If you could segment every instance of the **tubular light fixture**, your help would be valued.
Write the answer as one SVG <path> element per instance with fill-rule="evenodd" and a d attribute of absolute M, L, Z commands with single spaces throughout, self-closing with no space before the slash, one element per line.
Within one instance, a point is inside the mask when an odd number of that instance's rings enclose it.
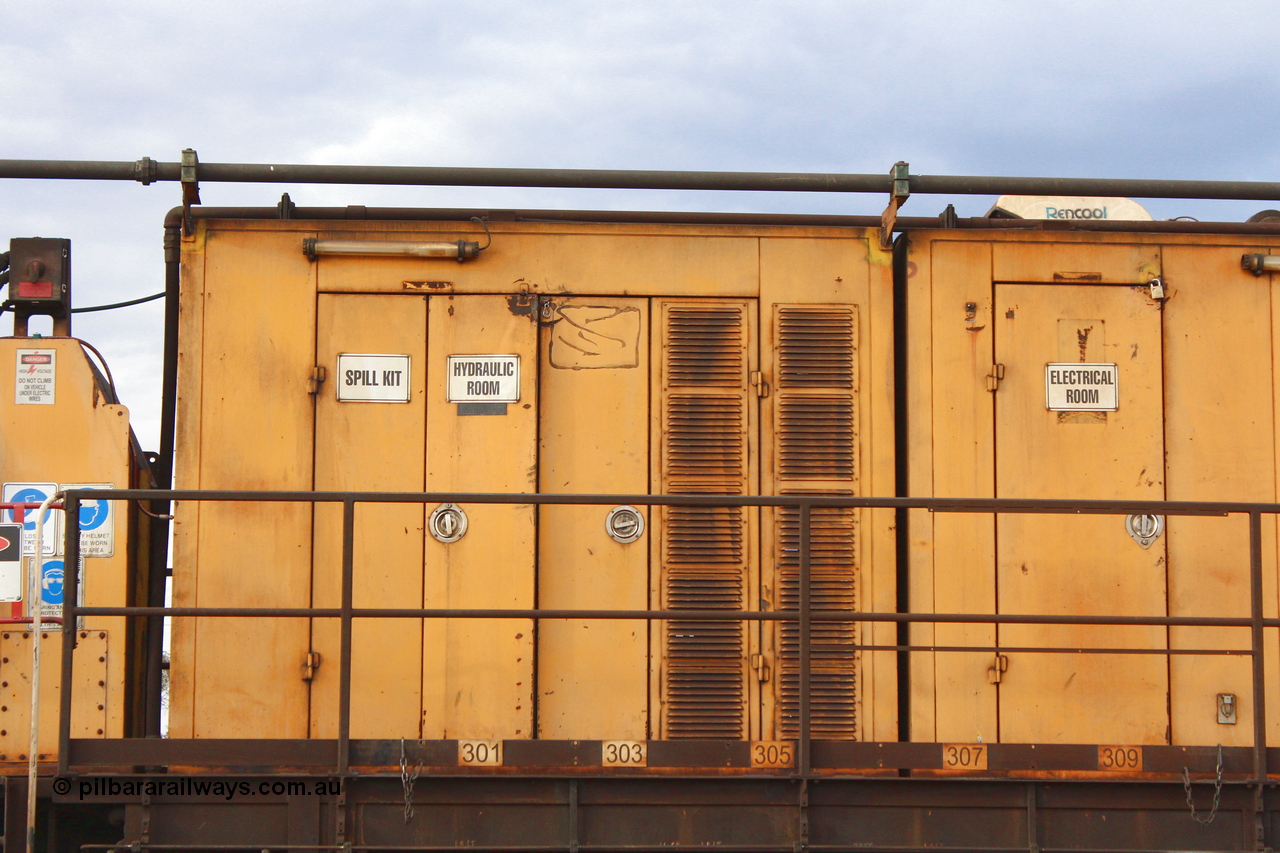
<path fill-rule="evenodd" d="M 456 259 L 459 263 L 478 257 L 481 250 L 479 243 L 464 240 L 450 241 L 383 241 L 341 240 L 306 238 L 303 242 L 303 251 L 313 260 L 320 256 L 387 256 Z"/>
<path fill-rule="evenodd" d="M 1242 257 L 1242 269 L 1253 272 L 1257 277 L 1267 272 L 1280 272 L 1280 256 L 1276 255 L 1256 254 L 1247 254 Z"/>

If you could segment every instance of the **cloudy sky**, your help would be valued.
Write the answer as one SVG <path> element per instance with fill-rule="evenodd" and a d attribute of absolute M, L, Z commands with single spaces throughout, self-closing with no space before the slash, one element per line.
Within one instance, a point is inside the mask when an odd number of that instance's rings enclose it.
<path fill-rule="evenodd" d="M 303 163 L 884 173 L 900 159 L 915 173 L 1280 181 L 1280 80 L 1270 38 L 1280 27 L 1280 3 L 1090 0 L 1025 2 L 658 0 L 652 2 L 333 0 L 192 3 L 121 0 L 108 4 L 27 0 L 7 4 L 0 36 L 0 158 L 178 161 L 181 148 L 195 148 L 204 162 Z M 72 238 L 76 305 L 97 305 L 162 291 L 161 220 L 180 199 L 177 185 L 0 180 L 0 247 L 18 235 Z M 207 205 L 274 205 L 284 190 L 300 205 L 540 207 L 880 213 L 885 198 L 842 196 L 204 184 L 201 197 Z M 105 352 L 145 448 L 158 446 L 161 307 L 153 304 L 76 318 L 74 331 Z M 1273 203 L 1145 202 L 1155 216 L 1240 220 Z M 914 196 L 903 214 L 934 215 L 953 200 L 961 215 L 981 215 L 994 199 Z"/>

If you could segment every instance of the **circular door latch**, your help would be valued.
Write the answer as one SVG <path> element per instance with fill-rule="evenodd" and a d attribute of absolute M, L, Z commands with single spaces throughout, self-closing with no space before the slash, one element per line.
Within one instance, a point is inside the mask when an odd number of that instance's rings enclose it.
<path fill-rule="evenodd" d="M 1151 514 L 1132 514 L 1126 517 L 1125 524 L 1126 532 L 1144 549 L 1148 549 L 1159 537 L 1164 529 L 1165 521 L 1163 516 Z"/>
<path fill-rule="evenodd" d="M 606 531 L 613 540 L 621 544 L 627 544 L 635 541 L 640 538 L 644 531 L 644 517 L 635 507 L 623 505 L 615 507 L 608 513 L 605 524 Z"/>
<path fill-rule="evenodd" d="M 456 505 L 451 503 L 445 503 L 436 508 L 429 517 L 429 529 L 432 535 L 439 541 L 446 544 L 458 541 L 466 534 L 468 526 L 468 520 L 464 511 Z"/>

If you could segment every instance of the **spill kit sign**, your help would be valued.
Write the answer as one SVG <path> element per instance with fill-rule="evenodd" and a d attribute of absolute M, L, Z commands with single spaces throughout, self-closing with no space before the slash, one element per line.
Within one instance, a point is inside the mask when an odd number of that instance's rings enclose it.
<path fill-rule="evenodd" d="M 342 402 L 410 402 L 410 356 L 405 354 L 339 354 L 337 368 L 337 401 Z"/>
<path fill-rule="evenodd" d="M 516 355 L 449 355 L 447 359 L 446 369 L 447 385 L 447 401 L 451 403 L 514 403 L 520 400 L 520 357 Z"/>
<path fill-rule="evenodd" d="M 1046 365 L 1046 397 L 1048 411 L 1114 411 L 1118 409 L 1118 365 L 1095 363 L 1052 363 Z"/>
<path fill-rule="evenodd" d="M 19 349 L 15 352 L 17 358 L 15 380 L 15 405 L 53 405 L 55 401 L 56 350 Z"/>

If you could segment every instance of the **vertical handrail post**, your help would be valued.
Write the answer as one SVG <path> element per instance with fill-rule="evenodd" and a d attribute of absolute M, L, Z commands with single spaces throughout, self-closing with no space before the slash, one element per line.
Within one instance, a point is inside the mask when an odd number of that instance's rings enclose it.
<path fill-rule="evenodd" d="M 338 774 L 345 777 L 349 768 L 351 676 L 354 541 L 355 519 L 355 500 L 349 497 L 343 500 L 342 583 L 341 604 L 338 748 Z"/>
<path fill-rule="evenodd" d="M 799 589 L 799 693 L 798 697 L 799 713 L 799 738 L 797 762 L 798 773 L 807 778 L 811 769 L 810 747 L 811 743 L 810 697 L 811 679 L 811 603 L 810 599 L 811 549 L 811 505 L 803 502 L 799 507 L 798 579 Z"/>
<path fill-rule="evenodd" d="M 69 763 L 71 721 L 73 702 L 73 653 L 77 643 L 77 614 L 80 560 L 80 537 L 79 518 L 80 498 L 73 493 L 64 498 L 64 556 L 63 613 L 58 741 L 58 776 L 67 776 Z"/>
<path fill-rule="evenodd" d="M 1262 515 L 1260 510 L 1252 509 L 1249 513 L 1251 632 L 1253 712 L 1253 758 L 1255 782 L 1255 819 L 1258 849 L 1262 849 L 1264 828 L 1262 819 L 1263 813 L 1263 798 L 1267 776 L 1266 735 L 1264 633 L 1264 590 L 1262 568 Z"/>

